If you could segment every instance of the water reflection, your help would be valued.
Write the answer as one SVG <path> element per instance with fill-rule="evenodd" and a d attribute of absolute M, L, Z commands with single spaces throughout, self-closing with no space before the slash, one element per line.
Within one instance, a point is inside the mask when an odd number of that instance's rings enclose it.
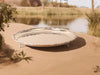
<path fill-rule="evenodd" d="M 41 19 L 39 18 L 16 18 L 16 22 L 21 23 L 23 23 L 29 25 L 38 25 L 40 23 Z"/>
<path fill-rule="evenodd" d="M 57 18 L 59 19 L 45 19 L 43 20 L 45 24 L 50 25 L 55 25 L 53 26 L 57 25 L 55 26 L 60 25 L 67 25 L 67 23 L 73 21 L 75 19 L 73 18 L 65 19 L 61 19 Z"/>
<path fill-rule="evenodd" d="M 37 25 L 42 21 L 45 23 L 43 24 L 50 25 L 65 25 L 70 22 L 74 20 L 76 18 L 74 17 L 72 18 L 16 18 L 16 20 L 18 23 L 22 23 L 30 25 Z"/>
<path fill-rule="evenodd" d="M 19 23 L 22 23 L 30 25 L 33 25 L 39 27 L 62 27 L 67 28 L 72 31 L 76 32 L 87 33 L 95 36 L 99 36 L 100 38 L 100 24 L 99 24 L 96 26 L 90 26 L 92 25 L 88 26 L 88 21 L 84 18 L 74 17 L 70 16 L 72 17 L 42 17 L 38 18 L 40 17 L 34 18 L 29 18 L 31 17 L 27 18 L 18 18 L 15 20 Z"/>
<path fill-rule="evenodd" d="M 87 33 L 88 29 L 88 21 L 84 18 L 78 18 L 73 21 L 74 22 L 68 23 L 67 28 L 68 28 L 72 31 L 84 33 Z"/>

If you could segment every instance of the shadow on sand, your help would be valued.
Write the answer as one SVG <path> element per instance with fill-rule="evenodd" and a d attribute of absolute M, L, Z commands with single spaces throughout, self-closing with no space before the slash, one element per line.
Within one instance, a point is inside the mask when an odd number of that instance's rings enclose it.
<path fill-rule="evenodd" d="M 4 43 L 3 46 L 5 48 L 1 49 L 0 50 L 0 66 L 2 63 L 4 67 L 5 66 L 11 64 L 12 64 L 12 62 L 10 58 L 11 58 L 14 52 L 14 50 L 9 47 L 9 46 Z"/>
<path fill-rule="evenodd" d="M 73 41 L 68 44 L 69 46 L 69 47 L 66 45 L 59 46 L 55 47 L 32 47 L 28 46 L 28 47 L 38 50 L 52 52 L 60 52 L 74 50 L 80 48 L 86 45 L 86 43 L 84 39 L 80 37 L 77 38 Z"/>

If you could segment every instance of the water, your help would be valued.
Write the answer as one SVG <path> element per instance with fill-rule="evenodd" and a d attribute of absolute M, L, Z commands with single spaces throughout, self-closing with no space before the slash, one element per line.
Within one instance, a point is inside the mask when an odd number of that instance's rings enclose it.
<path fill-rule="evenodd" d="M 19 23 L 23 23 L 28 25 L 32 25 L 38 27 L 61 27 L 59 28 L 63 27 L 61 28 L 67 28 L 72 31 L 77 32 L 86 33 L 90 34 L 89 33 L 93 32 L 95 33 L 92 35 L 100 37 L 100 31 L 98 27 L 98 30 L 93 31 L 95 30 L 91 30 L 91 29 L 88 25 L 88 21 L 84 18 L 77 17 L 73 17 L 59 18 L 54 18 L 56 17 L 52 18 L 53 17 L 45 18 L 41 17 L 43 18 L 32 18 L 28 17 L 30 18 L 17 18 L 17 22 Z M 96 31 L 98 33 L 95 34 Z"/>

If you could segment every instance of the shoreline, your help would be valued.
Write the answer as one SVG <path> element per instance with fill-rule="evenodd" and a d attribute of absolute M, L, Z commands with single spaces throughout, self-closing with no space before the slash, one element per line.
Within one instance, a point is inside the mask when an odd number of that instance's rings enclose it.
<path fill-rule="evenodd" d="M 85 15 L 87 12 L 87 14 L 91 13 L 92 10 L 89 8 L 65 8 L 61 7 L 63 8 L 59 7 L 61 8 L 57 7 L 45 7 L 43 10 L 42 7 L 16 7 L 18 12 L 19 17 L 21 15 L 40 15 L 47 16 L 45 15 L 49 16 L 54 15 L 52 16 L 57 15 L 66 15 L 64 16 L 71 15 Z M 96 7 L 95 11 L 99 14 L 100 14 L 100 9 L 97 9 Z"/>

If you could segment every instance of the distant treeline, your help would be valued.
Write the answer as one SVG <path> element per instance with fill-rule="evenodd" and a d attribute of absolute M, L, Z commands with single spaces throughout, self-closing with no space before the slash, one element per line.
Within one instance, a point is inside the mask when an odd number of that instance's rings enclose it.
<path fill-rule="evenodd" d="M 57 1 L 49 0 L 30 0 L 31 6 L 37 7 L 38 6 L 42 6 L 43 3 L 45 7 L 51 7 L 49 6 L 54 7 L 75 7 L 77 6 L 70 5 L 69 6 L 67 2 L 65 3 L 60 2 L 58 3 Z"/>
<path fill-rule="evenodd" d="M 55 0 L 0 0 L 0 2 L 6 3 L 16 6 L 24 6 L 28 7 L 26 6 L 34 7 L 38 7 L 44 5 L 42 6 L 49 7 L 75 7 L 77 6 L 69 5 L 67 2 L 67 1 L 64 3 L 61 2 L 63 0 L 59 0 L 61 1 L 59 2 L 56 1 L 58 0 L 53 1 Z"/>

